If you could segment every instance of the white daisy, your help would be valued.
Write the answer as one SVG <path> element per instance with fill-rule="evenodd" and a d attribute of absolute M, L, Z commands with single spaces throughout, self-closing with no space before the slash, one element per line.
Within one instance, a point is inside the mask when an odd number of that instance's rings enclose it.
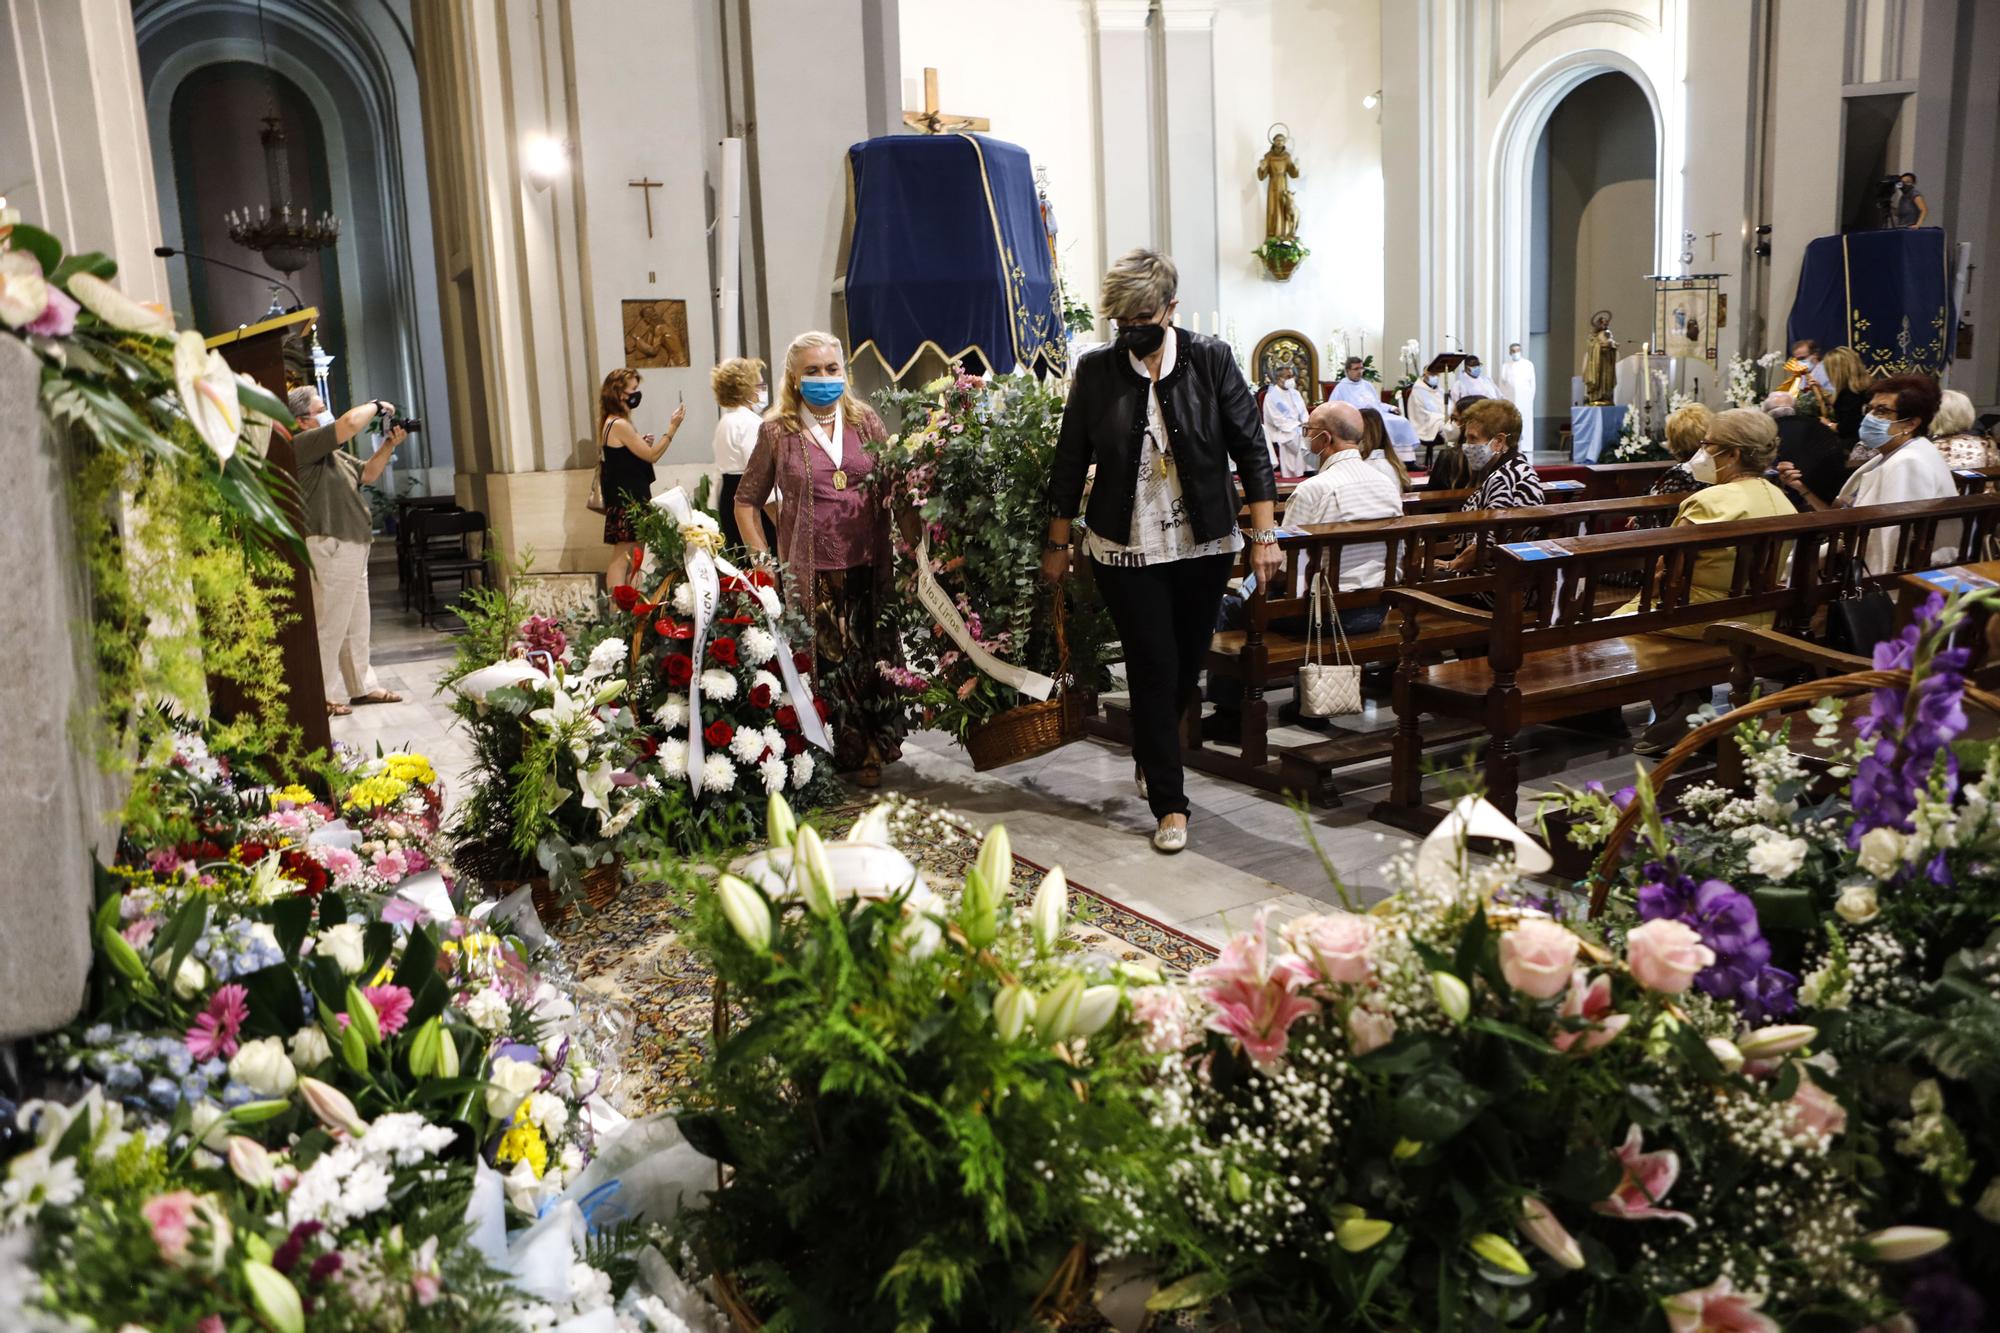
<path fill-rule="evenodd" d="M 746 627 L 739 639 L 739 656 L 746 664 L 754 667 L 772 659 L 777 651 L 776 639 L 769 631 L 757 626 Z"/>
<path fill-rule="evenodd" d="M 735 699 L 739 691 L 739 684 L 734 674 L 724 669 L 712 668 L 702 672 L 700 678 L 701 692 L 705 698 L 723 702 Z"/>
<path fill-rule="evenodd" d="M 729 791 L 735 787 L 737 775 L 736 767 L 725 754 L 713 753 L 706 756 L 703 767 L 703 790 Z"/>

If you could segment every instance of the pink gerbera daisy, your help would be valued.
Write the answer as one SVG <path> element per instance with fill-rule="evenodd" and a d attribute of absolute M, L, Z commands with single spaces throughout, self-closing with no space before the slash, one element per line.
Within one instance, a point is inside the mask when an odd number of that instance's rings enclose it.
<path fill-rule="evenodd" d="M 238 1050 L 237 1037 L 248 1014 L 247 991 L 242 985 L 227 984 L 218 988 L 211 997 L 206 1011 L 198 1015 L 186 1035 L 186 1047 L 197 1061 L 231 1058 Z"/>
<path fill-rule="evenodd" d="M 392 1036 L 404 1027 L 412 1004 L 412 997 L 409 989 L 396 985 L 364 987 L 363 994 L 375 1010 L 381 1035 Z"/>

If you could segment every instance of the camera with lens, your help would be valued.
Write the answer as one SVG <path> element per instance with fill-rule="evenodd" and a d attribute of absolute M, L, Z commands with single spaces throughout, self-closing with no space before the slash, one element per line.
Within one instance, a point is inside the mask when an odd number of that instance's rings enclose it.
<path fill-rule="evenodd" d="M 395 417 L 385 418 L 377 416 L 374 423 L 374 429 L 379 433 L 385 434 L 392 430 L 400 429 L 409 434 L 419 433 L 424 428 L 421 419 L 405 417 Z"/>

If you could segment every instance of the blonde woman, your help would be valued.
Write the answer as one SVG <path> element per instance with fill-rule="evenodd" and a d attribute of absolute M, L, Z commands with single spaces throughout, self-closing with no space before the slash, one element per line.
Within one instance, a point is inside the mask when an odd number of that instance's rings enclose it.
<path fill-rule="evenodd" d="M 745 545 L 735 519 L 734 498 L 744 470 L 757 442 L 768 397 L 762 359 L 738 357 L 725 360 L 711 371 L 711 389 L 722 412 L 713 435 L 714 461 L 720 475 L 719 510 L 724 537 L 733 546 Z M 774 508 L 762 516 L 761 527 L 765 535 L 764 548 L 769 549 L 775 543 Z"/>
<path fill-rule="evenodd" d="M 776 526 L 776 554 L 785 567 L 783 592 L 789 604 L 813 620 L 816 691 L 828 709 L 836 768 L 869 789 L 880 784 L 880 767 L 900 757 L 903 706 L 877 667 L 901 658 L 892 634 L 883 634 L 879 609 L 890 592 L 893 569 L 888 509 L 865 483 L 874 468 L 866 447 L 887 435 L 878 414 L 849 391 L 842 345 L 830 333 L 810 332 L 796 337 L 785 354 L 776 404 L 763 423 L 732 500 L 735 523 L 752 555 L 767 556 L 772 552 L 761 521 L 763 508 L 779 490 L 785 496 Z"/>
<path fill-rule="evenodd" d="M 1391 441 L 1382 411 L 1376 408 L 1364 408 L 1359 411 L 1364 425 L 1360 452 L 1365 462 L 1396 486 L 1399 496 L 1412 490 L 1410 479 Z"/>
<path fill-rule="evenodd" d="M 1873 378 L 1857 353 L 1850 347 L 1840 345 L 1827 353 L 1821 367 L 1833 389 L 1832 401 L 1821 414 L 1830 419 L 1841 442 L 1851 451 L 1858 445 L 1862 418 L 1866 415 L 1873 384 Z"/>
<path fill-rule="evenodd" d="M 642 397 L 639 372 L 622 367 L 609 373 L 601 384 L 596 437 L 600 451 L 600 492 L 605 507 L 603 537 L 614 550 L 607 567 L 607 590 L 628 582 L 636 537 L 630 510 L 650 502 L 655 463 L 666 452 L 685 417 L 685 405 L 677 405 L 664 436 L 641 435 L 631 422 L 630 413 L 638 407 Z"/>
<path fill-rule="evenodd" d="M 1706 405 L 1693 403 L 1676 410 L 1667 418 L 1665 434 L 1666 447 L 1675 460 L 1675 466 L 1662 473 L 1648 491 L 1652 495 L 1692 492 L 1701 489 L 1704 484 L 1692 475 L 1686 464 L 1701 447 L 1714 415 Z"/>

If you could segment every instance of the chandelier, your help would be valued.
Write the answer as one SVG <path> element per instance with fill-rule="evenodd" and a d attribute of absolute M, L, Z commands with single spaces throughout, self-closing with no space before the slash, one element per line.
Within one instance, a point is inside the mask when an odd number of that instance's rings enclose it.
<path fill-rule="evenodd" d="M 339 239 L 340 223 L 329 211 L 313 217 L 304 206 L 294 208 L 289 201 L 290 176 L 285 134 L 275 112 L 264 118 L 260 139 L 263 147 L 270 204 L 257 206 L 254 218 L 249 207 L 226 214 L 231 240 L 260 253 L 270 267 L 288 275 L 302 268 L 316 251 L 334 245 Z"/>

